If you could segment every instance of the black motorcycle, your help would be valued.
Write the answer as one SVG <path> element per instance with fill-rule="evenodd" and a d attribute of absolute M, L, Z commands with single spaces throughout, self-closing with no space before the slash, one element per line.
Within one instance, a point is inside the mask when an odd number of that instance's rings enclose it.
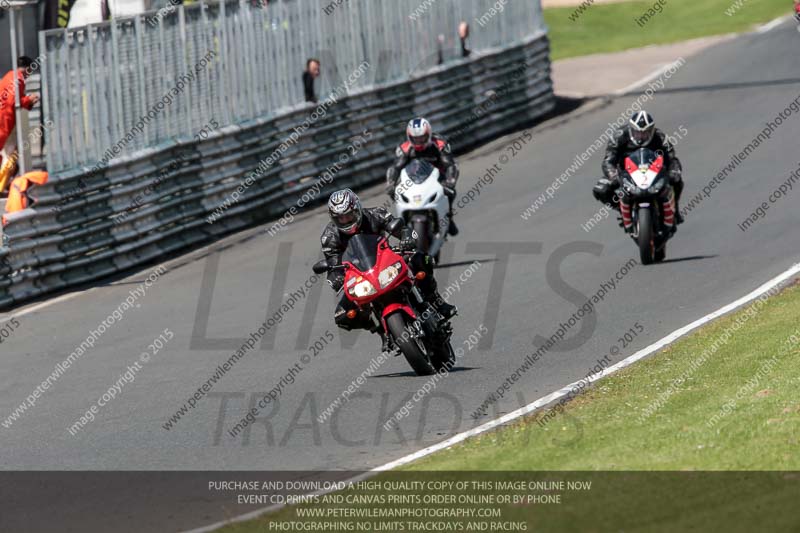
<path fill-rule="evenodd" d="M 619 207 L 623 217 L 627 214 L 631 217 L 634 226 L 631 236 L 639 247 L 641 263 L 645 265 L 663 261 L 666 255 L 666 242 L 675 234 L 676 222 L 675 217 L 676 211 L 675 196 L 664 167 L 664 155 L 646 148 L 640 148 L 627 156 L 624 161 L 621 190 L 627 200 L 627 204 L 620 201 Z"/>

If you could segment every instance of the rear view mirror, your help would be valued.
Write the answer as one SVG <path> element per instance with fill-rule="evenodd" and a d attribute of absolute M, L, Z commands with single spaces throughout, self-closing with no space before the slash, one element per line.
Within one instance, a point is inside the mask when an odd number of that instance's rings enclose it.
<path fill-rule="evenodd" d="M 324 259 L 320 261 L 313 265 L 312 269 L 315 274 L 322 274 L 328 272 L 330 269 L 327 259 Z"/>
<path fill-rule="evenodd" d="M 403 220 L 399 218 L 396 218 L 387 224 L 387 232 L 395 236 L 399 229 L 401 229 L 404 225 Z"/>

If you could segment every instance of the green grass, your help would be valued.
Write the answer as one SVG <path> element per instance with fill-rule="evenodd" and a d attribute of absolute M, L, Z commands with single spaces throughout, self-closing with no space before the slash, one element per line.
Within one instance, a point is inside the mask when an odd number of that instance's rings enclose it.
<path fill-rule="evenodd" d="M 799 469 L 800 375 L 800 286 L 795 286 L 764 302 L 750 305 L 699 330 L 657 354 L 603 380 L 571 402 L 543 427 L 538 423 L 546 413 L 537 413 L 512 425 L 472 439 L 396 471 L 382 474 L 372 480 L 578 480 L 592 482 L 591 491 L 563 493 L 563 502 L 556 505 L 499 504 L 503 521 L 523 521 L 530 531 L 631 531 L 672 533 L 676 531 L 800 531 L 800 514 L 795 511 L 800 493 L 800 473 L 786 472 Z M 321 519 L 299 517 L 296 505 L 257 519 L 223 528 L 224 533 L 250 533 L 280 530 L 274 523 L 317 522 Z M 299 506 L 305 508 L 349 509 L 403 506 L 354 504 L 346 505 L 320 502 Z M 726 402 L 736 401 L 729 413 L 708 426 Z M 340 494 L 392 494 L 384 490 L 352 490 Z M 466 520 L 452 519 L 467 531 L 486 531 L 469 528 Z M 373 529 L 380 520 L 359 519 Z M 666 398 L 656 410 L 651 409 L 658 398 Z M 727 343 L 720 342 L 728 331 Z"/>
<path fill-rule="evenodd" d="M 663 10 L 641 26 L 635 21 L 654 5 L 654 1 L 641 1 L 592 5 L 574 21 L 569 19 L 576 7 L 549 8 L 544 11 L 545 19 L 549 27 L 553 60 L 596 53 L 611 52 L 650 45 L 670 43 L 705 36 L 745 31 L 758 24 L 792 12 L 792 5 L 790 0 L 748 0 L 732 17 L 725 14 L 735 0 L 666 0 Z"/>
<path fill-rule="evenodd" d="M 771 299 L 715 352 L 691 372 L 690 365 L 738 319 L 744 320 L 746 310 L 718 320 L 655 355 L 601 381 L 565 407 L 563 412 L 542 426 L 542 412 L 502 430 L 486 434 L 414 464 L 411 470 L 800 470 L 798 423 L 800 419 L 800 343 L 785 342 L 793 333 L 800 337 L 800 289 L 796 286 Z M 713 418 L 732 399 L 736 404 L 714 423 Z M 667 400 L 647 417 L 647 412 L 661 397 Z"/>

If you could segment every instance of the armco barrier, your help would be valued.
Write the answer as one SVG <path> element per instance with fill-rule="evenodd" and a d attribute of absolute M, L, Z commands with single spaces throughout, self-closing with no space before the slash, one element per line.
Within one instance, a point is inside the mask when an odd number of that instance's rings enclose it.
<path fill-rule="evenodd" d="M 405 82 L 389 85 L 339 100 L 290 147 L 212 223 L 207 220 L 243 183 L 246 175 L 277 149 L 315 108 L 309 105 L 280 117 L 221 129 L 204 141 L 183 142 L 129 161 L 120 161 L 92 174 L 88 170 L 67 172 L 51 176 L 49 184 L 34 188 L 35 208 L 10 215 L 5 229 L 7 247 L 0 249 L 0 307 L 6 307 L 49 292 L 88 282 L 138 266 L 253 224 L 282 216 L 318 178 L 324 170 L 334 164 L 363 131 L 370 132 L 369 139 L 319 194 L 320 199 L 334 188 L 362 186 L 382 180 L 409 117 L 424 114 L 460 148 L 477 145 L 535 120 L 554 108 L 547 36 L 543 33 L 517 46 L 475 57 Z M 155 191 L 145 192 L 156 181 L 160 182 Z"/>

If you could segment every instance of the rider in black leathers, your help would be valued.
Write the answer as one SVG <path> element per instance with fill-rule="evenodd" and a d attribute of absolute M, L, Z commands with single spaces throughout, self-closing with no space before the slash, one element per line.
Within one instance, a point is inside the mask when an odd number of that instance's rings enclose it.
<path fill-rule="evenodd" d="M 386 236 L 389 224 L 396 219 L 383 207 L 369 208 L 362 208 L 358 197 L 349 188 L 331 194 L 328 206 L 331 220 L 324 229 L 321 236 L 322 251 L 329 265 L 339 265 L 351 237 L 358 234 L 370 234 Z M 436 281 L 433 274 L 433 261 L 429 255 L 419 252 L 414 252 L 407 261 L 412 273 L 424 271 L 426 275 L 423 280 L 417 280 L 416 284 L 423 298 L 429 303 L 446 319 L 452 318 L 457 312 L 456 308 L 445 301 L 438 293 Z M 384 351 L 388 350 L 388 341 L 382 329 L 364 317 L 359 315 L 353 320 L 346 318 L 347 310 L 357 309 L 357 305 L 342 295 L 335 312 L 334 319 L 337 326 L 345 330 L 358 329 L 366 329 L 381 335 Z M 410 251 L 416 249 L 416 242 L 411 229 L 403 225 L 392 236 L 401 239 L 401 248 Z M 345 277 L 341 270 L 328 272 L 327 280 L 336 293 L 343 287 Z"/>
<path fill-rule="evenodd" d="M 667 171 L 669 179 L 675 193 L 676 213 L 676 221 L 679 225 L 684 221 L 680 211 L 680 199 L 684 186 L 682 178 L 682 166 L 675 154 L 674 146 L 670 143 L 665 133 L 654 126 L 653 117 L 644 111 L 635 112 L 627 125 L 616 131 L 608 143 L 602 166 L 604 177 L 594 186 L 593 193 L 595 198 L 605 204 L 610 204 L 615 208 L 619 208 L 613 200 L 615 194 L 621 184 L 620 177 L 620 167 L 625 156 L 640 148 L 647 148 L 664 155 L 664 167 Z"/>
<path fill-rule="evenodd" d="M 449 142 L 441 136 L 432 132 L 429 122 L 423 118 L 415 118 L 409 122 L 406 130 L 407 140 L 397 148 L 395 162 L 387 171 L 387 178 L 386 193 L 394 200 L 396 185 L 403 169 L 414 159 L 422 159 L 430 163 L 439 170 L 441 182 L 450 205 L 448 233 L 453 236 L 458 235 L 458 229 L 453 220 L 453 212 L 452 207 L 456 192 L 456 186 L 459 175 L 458 167 L 453 157 Z"/>

